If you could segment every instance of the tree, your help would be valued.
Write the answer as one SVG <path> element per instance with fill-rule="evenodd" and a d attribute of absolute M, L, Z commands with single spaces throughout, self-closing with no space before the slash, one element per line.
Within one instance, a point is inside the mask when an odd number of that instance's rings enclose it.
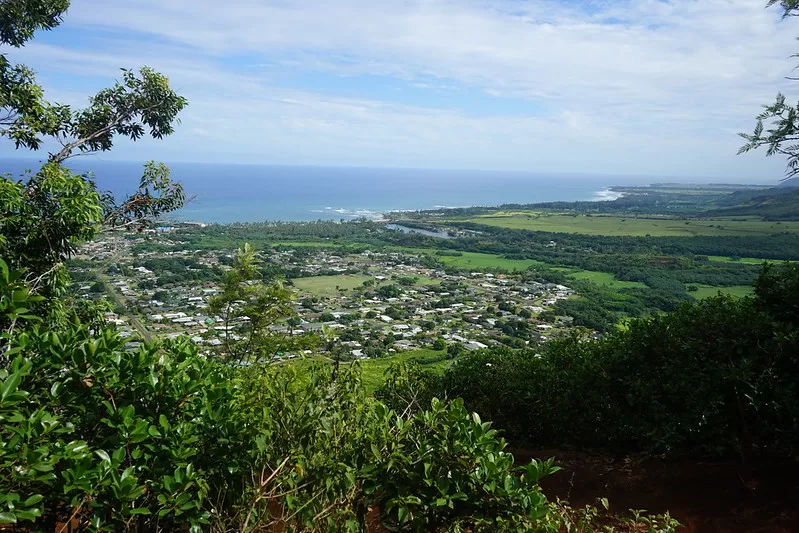
<path fill-rule="evenodd" d="M 447 345 L 447 352 L 448 358 L 452 359 L 457 357 L 463 353 L 466 349 L 463 344 L 457 342 Z"/>
<path fill-rule="evenodd" d="M 172 90 L 166 77 L 147 67 L 136 71 L 123 69 L 120 81 L 90 97 L 87 108 L 74 109 L 67 105 L 49 103 L 28 66 L 11 64 L 5 54 L 0 54 L 0 141 L 11 141 L 17 149 L 40 150 L 46 138 L 61 148 L 48 154 L 47 161 L 40 169 L 17 180 L 8 175 L 0 176 L 0 251 L 13 269 L 26 269 L 26 276 L 35 291 L 48 291 L 56 295 L 65 287 L 67 278 L 62 261 L 69 257 L 79 243 L 93 237 L 102 225 L 144 225 L 161 214 L 181 207 L 185 200 L 182 187 L 170 179 L 168 168 L 162 164 L 148 163 L 135 193 L 130 198 L 118 200 L 100 192 L 90 175 L 78 176 L 63 166 L 64 161 L 76 155 L 110 150 L 118 136 L 136 141 L 146 135 L 159 139 L 172 133 L 179 113 L 188 102 Z M 69 0 L 7 0 L 0 3 L 0 44 L 20 48 L 39 30 L 50 30 L 59 25 L 69 4 Z"/>
<path fill-rule="evenodd" d="M 441 338 L 437 338 L 432 345 L 432 349 L 435 350 L 443 350 L 447 348 L 447 344 L 445 339 Z"/>
<path fill-rule="evenodd" d="M 764 106 L 764 111 L 756 117 L 757 122 L 752 134 L 742 133 L 738 134 L 747 141 L 739 150 L 738 155 L 762 147 L 767 147 L 766 155 L 771 156 L 777 154 L 787 156 L 786 180 L 799 174 L 799 104 L 795 105 L 786 102 L 786 96 L 779 92 L 773 104 Z M 799 16 L 799 0 L 768 0 L 767 8 L 777 4 L 783 9 L 783 18 Z M 765 127 L 764 122 L 770 122 L 770 127 Z M 799 57 L 798 53 L 791 57 Z"/>
<path fill-rule="evenodd" d="M 392 298 L 397 298 L 402 295 L 402 290 L 396 285 L 385 285 L 378 288 L 376 292 L 382 297 L 387 299 Z"/>
<path fill-rule="evenodd" d="M 246 243 L 237 251 L 232 269 L 223 275 L 220 285 L 220 292 L 209 301 L 210 312 L 222 315 L 226 328 L 221 351 L 224 356 L 240 361 L 257 361 L 261 359 L 269 360 L 274 353 L 284 350 L 292 344 L 289 338 L 272 333 L 269 328 L 281 319 L 293 316 L 294 312 L 291 306 L 291 291 L 278 279 L 267 284 L 262 281 L 263 277 L 260 270 L 261 260 L 251 246 Z"/>

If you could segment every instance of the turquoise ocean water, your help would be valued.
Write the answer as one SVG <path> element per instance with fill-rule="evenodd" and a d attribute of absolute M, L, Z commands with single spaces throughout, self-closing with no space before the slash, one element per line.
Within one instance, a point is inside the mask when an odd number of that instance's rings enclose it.
<path fill-rule="evenodd" d="M 327 167 L 171 163 L 172 176 L 182 182 L 193 201 L 174 215 L 174 219 L 207 222 L 256 222 L 268 220 L 346 220 L 364 216 L 374 218 L 387 211 L 535 202 L 610 199 L 614 197 L 606 188 L 613 185 L 644 185 L 657 181 L 692 181 L 649 177 L 523 172 Z M 105 161 L 90 157 L 72 159 L 69 164 L 76 172 L 94 172 L 99 187 L 119 195 L 133 191 L 141 175 L 142 163 Z M 38 168 L 37 160 L 0 159 L 0 171 L 18 175 L 28 168 Z"/>

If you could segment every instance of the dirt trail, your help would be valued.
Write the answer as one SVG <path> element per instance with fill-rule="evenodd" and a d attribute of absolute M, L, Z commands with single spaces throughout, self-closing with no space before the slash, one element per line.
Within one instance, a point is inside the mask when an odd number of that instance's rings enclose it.
<path fill-rule="evenodd" d="M 615 458 L 590 453 L 559 450 L 512 450 L 520 465 L 532 458 L 554 457 L 564 470 L 544 480 L 542 485 L 548 497 L 568 499 L 574 507 L 596 502 L 597 497 L 608 497 L 612 512 L 621 513 L 628 509 L 644 509 L 651 513 L 669 512 L 685 526 L 681 531 L 693 533 L 778 533 L 799 532 L 799 461 L 749 460 L 746 465 L 734 460 L 710 462 L 682 460 L 663 460 L 648 458 Z"/>

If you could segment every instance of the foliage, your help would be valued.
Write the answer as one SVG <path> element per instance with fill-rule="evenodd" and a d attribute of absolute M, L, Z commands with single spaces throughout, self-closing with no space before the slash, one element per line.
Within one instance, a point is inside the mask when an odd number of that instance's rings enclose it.
<path fill-rule="evenodd" d="M 61 145 L 60 151 L 49 155 L 48 161 L 40 170 L 17 181 L 6 174 L 0 178 L 0 251 L 13 268 L 25 268 L 29 277 L 36 280 L 33 288 L 55 293 L 64 288 L 67 280 L 62 262 L 74 251 L 75 245 L 92 237 L 102 224 L 145 224 L 160 214 L 181 207 L 185 199 L 182 187 L 171 181 L 166 166 L 147 163 L 138 191 L 118 204 L 109 194 L 100 195 L 91 176 L 77 176 L 61 165 L 72 155 L 110 150 L 117 135 L 136 140 L 147 134 L 158 139 L 173 133 L 178 114 L 186 105 L 186 100 L 170 88 L 166 77 L 145 66 L 139 72 L 123 69 L 121 81 L 89 98 L 89 107 L 81 109 L 45 102 L 43 91 L 28 68 L 23 65 L 12 65 L 4 54 L 0 54 L 0 138 L 12 141 L 16 148 L 39 149 L 46 137 Z M 67 0 L 9 0 L 0 4 L 0 43 L 18 47 L 33 37 L 35 30 L 56 28 L 69 4 Z"/>
<path fill-rule="evenodd" d="M 382 448 L 374 445 L 371 450 L 380 467 L 367 481 L 366 490 L 378 495 L 389 529 L 412 531 L 517 531 L 544 530 L 550 510 L 538 485 L 540 479 L 558 470 L 551 461 L 531 461 L 526 468 L 514 468 L 512 455 L 504 451 L 505 443 L 487 423 L 483 423 L 476 414 L 469 416 L 461 401 L 446 403 L 434 399 L 430 410 L 417 413 L 406 420 L 395 418 L 393 412 L 381 406 L 376 407 L 378 416 L 387 422 L 380 425 Z"/>
<path fill-rule="evenodd" d="M 2 347 L 5 361 L 0 389 L 0 443 L 0 493 L 4 507 L 0 522 L 28 520 L 47 512 L 46 523 L 70 516 L 92 530 L 128 530 L 146 516 L 157 517 L 164 528 L 172 524 L 198 525 L 207 521 L 207 511 L 201 507 L 207 492 L 229 474 L 231 451 L 227 445 L 230 429 L 238 420 L 232 416 L 233 389 L 227 368 L 199 357 L 188 342 L 145 345 L 131 354 L 123 351 L 124 342 L 112 330 L 102 330 L 94 337 L 87 328 L 76 324 L 58 332 L 33 325 L 4 338 Z M 18 290 L 13 282 L 0 285 L 0 292 L 20 304 L 26 299 L 14 295 Z M 25 311 L 20 305 L 11 311 L 5 310 L 5 319 Z"/>
<path fill-rule="evenodd" d="M 374 392 L 374 397 L 398 413 L 404 415 L 421 411 L 429 405 L 439 387 L 438 376 L 429 371 L 424 369 L 416 362 L 410 361 L 406 362 L 392 363 L 385 371 L 383 384 Z"/>
<path fill-rule="evenodd" d="M 537 481 L 554 470 L 551 463 L 531 463 L 518 478 L 503 442 L 479 419 L 469 416 L 460 403 L 431 402 L 433 407 L 403 420 L 388 408 L 365 398 L 354 368 L 334 379 L 326 367 L 302 369 L 290 366 L 255 367 L 238 372 L 214 359 L 201 358 L 187 341 L 148 344 L 125 354 L 122 340 L 110 329 L 94 335 L 78 324 L 55 332 L 33 326 L 6 338 L 3 349 L 8 360 L 0 386 L 0 469 L 1 521 L 14 522 L 37 519 L 49 523 L 69 517 L 88 530 L 128 530 L 148 527 L 156 522 L 161 530 L 176 530 L 186 523 L 196 529 L 212 520 L 237 521 L 244 526 L 279 520 L 296 528 L 322 530 L 361 529 L 368 507 L 381 508 L 385 522 L 408 531 L 468 524 L 487 527 L 533 524 L 550 512 Z M 3 301 L 24 303 L 25 295 L 14 297 L 18 282 L 2 284 Z M 21 305 L 6 313 L 9 317 L 25 312 Z"/>
<path fill-rule="evenodd" d="M 517 445 L 574 446 L 609 448 L 621 451 L 646 451 L 721 454 L 732 451 L 745 455 L 759 450 L 784 451 L 794 448 L 799 438 L 799 390 L 796 386 L 799 369 L 794 354 L 799 352 L 799 334 L 795 325 L 796 268 L 789 265 L 779 269 L 767 267 L 758 282 L 758 299 L 721 296 L 683 305 L 674 312 L 628 322 L 625 328 L 594 342 L 577 334 L 564 340 L 552 341 L 534 351 L 487 350 L 460 358 L 443 377 L 443 389 L 449 397 L 463 397 L 468 407 L 495 421 Z"/>
<path fill-rule="evenodd" d="M 272 333 L 269 328 L 280 319 L 292 316 L 294 312 L 290 305 L 292 292 L 277 279 L 267 284 L 263 282 L 260 267 L 261 261 L 252 247 L 246 243 L 236 254 L 232 268 L 223 275 L 220 284 L 220 291 L 209 302 L 210 312 L 222 314 L 226 328 L 222 348 L 223 354 L 227 357 L 240 361 L 268 361 L 274 353 L 285 350 L 290 344 L 290 340 Z"/>
<path fill-rule="evenodd" d="M 799 174 L 799 105 L 795 106 L 786 102 L 786 96 L 778 92 L 774 103 L 763 107 L 764 111 L 756 117 L 757 122 L 752 134 L 742 133 L 738 134 L 747 141 L 739 150 L 739 154 L 762 147 L 767 147 L 766 155 L 771 156 L 777 154 L 783 155 L 787 157 L 786 179 Z M 799 6 L 795 0 L 769 0 L 767 4 L 768 8 L 778 3 L 784 11 L 783 16 L 786 17 L 799 15 Z M 764 121 L 771 121 L 771 127 L 764 129 Z M 798 53 L 792 56 L 797 57 Z"/>
<path fill-rule="evenodd" d="M 395 531 L 558 531 L 569 519 L 562 506 L 548 503 L 537 482 L 557 470 L 551 460 L 516 467 L 503 439 L 460 403 L 435 400 L 401 416 L 384 404 L 367 398 L 360 382 L 357 365 L 332 375 L 327 365 L 258 365 L 237 369 L 218 360 L 201 357 L 187 340 L 146 344 L 130 352 L 114 330 L 102 329 L 94 334 L 78 322 L 55 331 L 39 327 L 32 316 L 24 327 L 2 337 L 4 364 L 0 373 L 0 521 L 50 531 L 63 522 L 86 531 L 262 530 L 271 526 L 294 531 L 363 531 L 376 520 Z M 4 324 L 24 314 L 29 293 L 21 291 L 20 273 L 4 271 L 0 289 Z"/>
<path fill-rule="evenodd" d="M 48 162 L 40 171 L 25 182 L 15 182 L 7 177 L 0 178 L 0 233 L 4 238 L 0 243 L 0 252 L 9 259 L 12 268 L 27 268 L 29 273 L 43 278 L 35 287 L 47 283 L 53 288 L 64 285 L 65 279 L 64 259 L 73 252 L 78 243 L 91 237 L 102 220 L 102 215 L 99 196 L 90 183 L 63 167 Z"/>
<path fill-rule="evenodd" d="M 799 295 L 799 264 L 786 262 L 780 265 L 768 264 L 764 265 L 762 273 L 755 284 L 755 293 L 763 309 L 770 313 L 779 321 L 788 323 L 795 328 L 799 325 L 799 300 L 794 296 Z"/>
<path fill-rule="evenodd" d="M 171 180 L 169 168 L 164 164 L 151 161 L 145 163 L 144 172 L 140 181 L 137 191 L 118 205 L 113 197 L 107 196 L 104 208 L 104 222 L 114 227 L 135 224 L 141 229 L 154 222 L 157 217 L 182 207 L 185 201 L 185 194 L 181 184 Z"/>

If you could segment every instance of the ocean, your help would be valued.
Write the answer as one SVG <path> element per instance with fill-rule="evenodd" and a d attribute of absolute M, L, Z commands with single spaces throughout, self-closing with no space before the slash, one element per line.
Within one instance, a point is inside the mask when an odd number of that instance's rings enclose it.
<path fill-rule="evenodd" d="M 644 185 L 657 181 L 687 181 L 676 179 L 626 176 L 493 171 L 290 166 L 182 163 L 169 164 L 174 178 L 182 182 L 191 202 L 170 217 L 175 220 L 215 223 L 275 221 L 348 220 L 360 217 L 375 218 L 388 211 L 428 209 L 442 207 L 492 206 L 508 203 L 531 203 L 553 201 L 611 200 L 618 196 L 607 188 L 614 185 Z M 99 188 L 120 195 L 134 191 L 141 175 L 142 163 L 98 160 L 92 157 L 77 157 L 68 163 L 76 172 L 93 172 Z M 36 160 L 0 158 L 0 172 L 19 175 L 26 169 L 40 166 Z"/>

